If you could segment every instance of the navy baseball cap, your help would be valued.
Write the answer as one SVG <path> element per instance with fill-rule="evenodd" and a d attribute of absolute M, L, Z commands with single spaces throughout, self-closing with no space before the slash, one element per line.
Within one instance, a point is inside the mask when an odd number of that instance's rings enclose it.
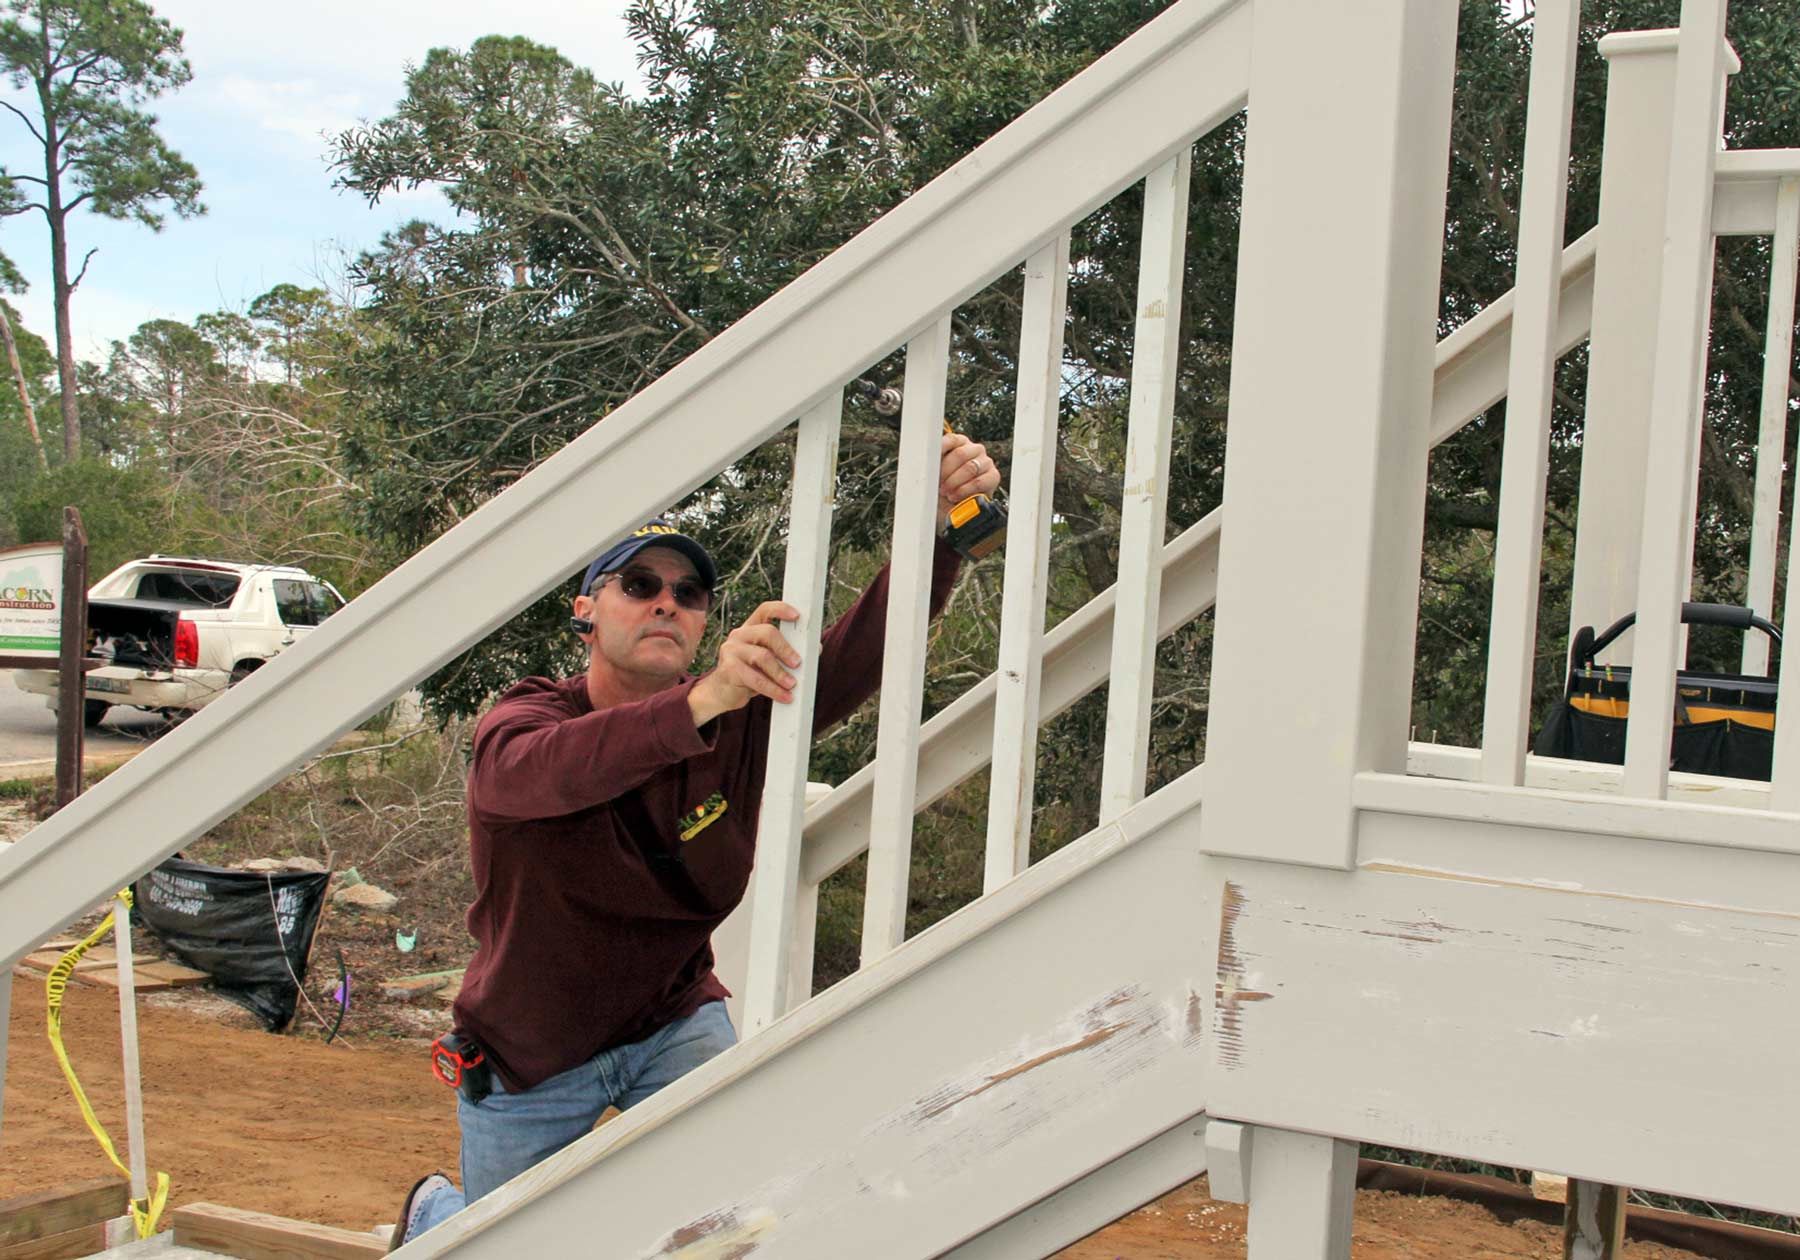
<path fill-rule="evenodd" d="M 717 587 L 717 570 L 712 558 L 701 544 L 682 533 L 665 520 L 658 518 L 638 528 L 625 539 L 601 554 L 587 569 L 579 590 L 582 595 L 590 595 L 593 584 L 600 575 L 616 571 L 644 549 L 655 546 L 667 547 L 685 556 L 694 566 L 702 583 L 709 591 Z"/>

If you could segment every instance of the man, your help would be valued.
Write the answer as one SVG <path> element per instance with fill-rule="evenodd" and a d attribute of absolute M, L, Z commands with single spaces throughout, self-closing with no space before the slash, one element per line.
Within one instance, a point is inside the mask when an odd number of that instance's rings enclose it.
<path fill-rule="evenodd" d="M 458 1102 L 463 1191 L 439 1173 L 420 1179 L 403 1203 L 392 1244 L 398 1246 L 586 1134 L 608 1107 L 629 1108 L 736 1043 L 710 947 L 710 934 L 742 900 L 752 867 L 772 705 L 791 702 L 802 662 L 775 623 L 798 620 L 800 611 L 780 601 L 765 602 L 726 638 L 711 672 L 689 676 L 718 583 L 714 562 L 698 542 L 656 521 L 595 559 L 574 598 L 571 626 L 590 649 L 587 672 L 566 680 L 528 678 L 508 691 L 478 724 L 467 787 L 475 893 L 467 923 L 477 946 L 455 1006 L 457 1033 L 474 1043 L 459 1057 L 480 1060 Z M 886 569 L 822 638 L 813 729 L 820 732 L 850 714 L 879 687 L 888 582 Z M 1000 479 L 983 446 L 947 433 L 941 447 L 939 518 L 970 494 L 992 494 Z M 934 557 L 931 612 L 940 611 L 959 568 L 956 553 L 940 542 Z"/>

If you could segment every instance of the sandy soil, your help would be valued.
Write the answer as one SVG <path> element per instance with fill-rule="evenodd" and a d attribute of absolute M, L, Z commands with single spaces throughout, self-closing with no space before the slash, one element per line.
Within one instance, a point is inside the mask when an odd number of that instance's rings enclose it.
<path fill-rule="evenodd" d="M 316 1038 L 275 1037 L 254 1028 L 240 1011 L 217 999 L 190 993 L 145 995 L 140 1016 L 146 1120 L 151 1167 L 171 1174 L 173 1202 L 209 1201 L 360 1230 L 389 1221 L 406 1186 L 425 1170 L 455 1167 L 457 1138 L 447 1092 L 430 1077 L 423 1042 L 364 1036 L 326 1046 Z M 0 1154 L 0 1198 L 106 1175 L 111 1169 L 79 1118 L 44 1036 L 42 984 L 15 979 Z M 1547 1260 L 1561 1255 L 1559 1232 L 1532 1222 L 1504 1225 L 1483 1208 L 1442 1200 L 1364 1191 L 1357 1199 L 1354 1254 L 1357 1260 Z M 1237 1260 L 1245 1255 L 1244 1208 L 1208 1199 L 1203 1180 L 1186 1186 L 1063 1252 L 1067 1260 Z M 106 991 L 76 985 L 65 1007 L 65 1036 L 79 1075 L 104 1122 L 122 1145 L 124 1131 L 116 1006 Z M 1686 1260 L 1692 1253 L 1633 1243 L 1627 1260 Z"/>

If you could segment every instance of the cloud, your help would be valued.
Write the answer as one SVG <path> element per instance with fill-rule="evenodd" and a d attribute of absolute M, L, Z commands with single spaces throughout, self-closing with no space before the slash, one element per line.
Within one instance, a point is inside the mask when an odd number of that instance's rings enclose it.
<path fill-rule="evenodd" d="M 360 97 L 353 91 L 325 87 L 317 79 L 267 80 L 231 72 L 218 81 L 214 91 L 222 107 L 242 118 L 250 118 L 266 130 L 304 141 L 310 150 L 316 150 L 322 137 L 332 137 L 357 124 L 365 108 Z"/>

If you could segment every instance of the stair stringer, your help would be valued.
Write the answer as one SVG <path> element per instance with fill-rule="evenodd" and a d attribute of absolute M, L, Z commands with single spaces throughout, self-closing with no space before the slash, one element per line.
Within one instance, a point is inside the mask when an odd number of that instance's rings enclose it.
<path fill-rule="evenodd" d="M 1056 852 L 1000 891 L 967 907 L 401 1250 L 404 1257 L 599 1254 L 612 1257 L 782 1256 L 784 1260 L 935 1256 L 987 1231 L 1157 1137 L 1204 1109 L 1203 1028 L 1217 969 L 1204 951 L 1205 923 L 1220 912 L 1197 849 L 1201 771 L 1195 770 L 1111 824 Z"/>

